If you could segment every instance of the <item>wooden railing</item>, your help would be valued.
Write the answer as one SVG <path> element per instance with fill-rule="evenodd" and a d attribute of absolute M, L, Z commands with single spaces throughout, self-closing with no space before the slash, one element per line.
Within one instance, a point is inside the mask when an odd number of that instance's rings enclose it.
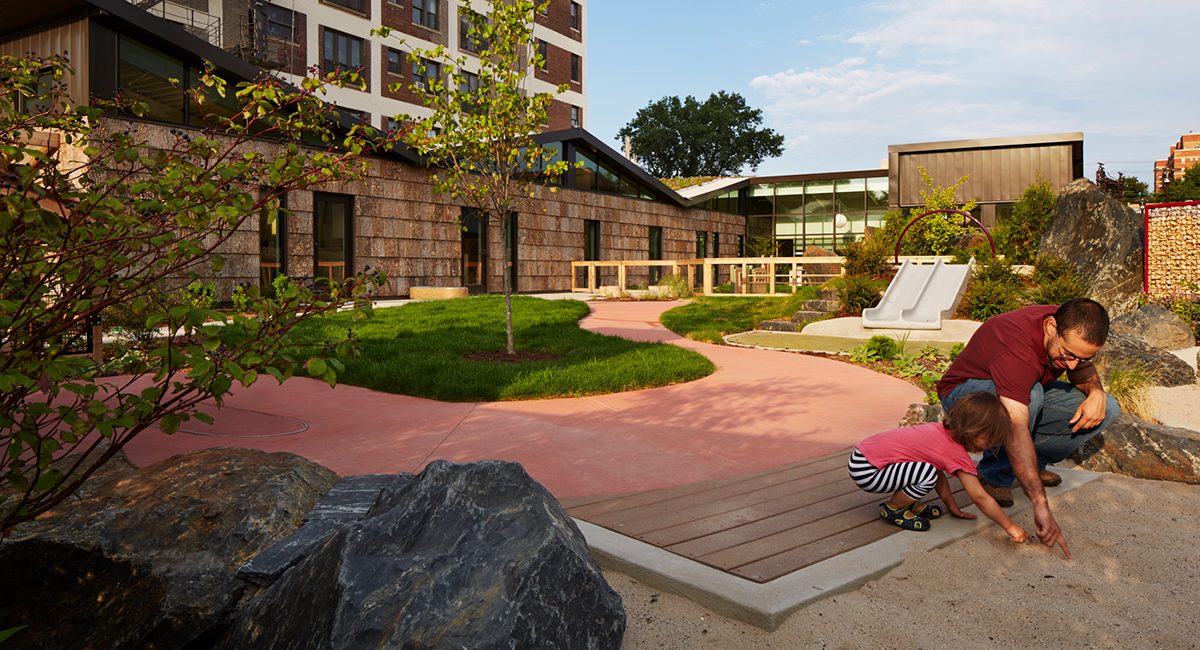
<path fill-rule="evenodd" d="M 631 279 L 643 280 L 645 284 L 651 284 L 651 268 L 678 275 L 686 275 L 690 286 L 706 295 L 776 295 L 781 287 L 787 287 L 787 294 L 793 293 L 802 285 L 819 285 L 832 278 L 844 274 L 843 265 L 845 258 L 838 256 L 820 257 L 703 258 L 675 260 L 595 261 L 572 261 L 572 291 L 596 293 L 615 288 L 622 291 L 629 289 Z M 929 264 L 939 259 L 949 262 L 952 258 L 948 256 L 901 256 L 901 261 L 908 260 L 915 264 Z M 616 269 L 616 284 L 603 284 L 602 277 L 604 269 Z M 713 286 L 728 283 L 732 285 L 732 293 L 716 293 Z M 813 266 L 836 266 L 837 273 L 816 273 L 829 268 L 811 270 Z M 581 270 L 586 270 L 586 277 L 582 278 Z"/>

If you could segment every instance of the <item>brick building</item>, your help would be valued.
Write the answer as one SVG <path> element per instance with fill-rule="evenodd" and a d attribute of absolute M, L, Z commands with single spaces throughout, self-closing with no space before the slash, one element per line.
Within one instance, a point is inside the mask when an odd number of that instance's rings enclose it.
<path fill-rule="evenodd" d="M 1200 134 L 1189 133 L 1182 135 L 1178 143 L 1170 147 L 1167 159 L 1155 161 L 1154 192 L 1161 192 L 1165 169 L 1170 169 L 1172 180 L 1182 177 L 1186 170 L 1196 165 L 1200 160 Z"/>

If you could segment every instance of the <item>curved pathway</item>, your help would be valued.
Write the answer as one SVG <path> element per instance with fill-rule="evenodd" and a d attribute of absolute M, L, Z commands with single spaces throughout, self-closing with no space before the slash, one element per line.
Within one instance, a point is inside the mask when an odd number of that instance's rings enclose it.
<path fill-rule="evenodd" d="M 265 377 L 249 388 L 235 388 L 222 411 L 206 409 L 216 417 L 213 427 L 188 423 L 223 435 L 163 434 L 154 428 L 140 435 L 125 448 L 131 460 L 140 467 L 194 449 L 227 446 L 296 453 L 344 475 L 415 472 L 435 458 L 461 462 L 495 459 L 518 462 L 558 498 L 635 492 L 745 474 L 817 457 L 854 445 L 868 435 L 895 427 L 909 404 L 923 400 L 923 391 L 906 382 L 837 361 L 792 353 L 698 343 L 673 334 L 658 323 L 660 313 L 680 303 L 648 302 L 591 302 L 592 313 L 580 322 L 588 330 L 645 341 L 664 341 L 702 353 L 718 367 L 716 372 L 702 380 L 660 388 L 592 397 L 492 403 L 446 403 L 341 385 L 333 389 L 318 380 L 296 377 L 280 385 Z"/>

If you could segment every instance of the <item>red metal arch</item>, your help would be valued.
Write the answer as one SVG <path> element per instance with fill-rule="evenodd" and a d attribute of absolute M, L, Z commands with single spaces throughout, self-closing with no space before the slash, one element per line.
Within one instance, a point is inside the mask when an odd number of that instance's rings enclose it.
<path fill-rule="evenodd" d="M 961 210 L 953 209 L 939 209 L 926 212 L 912 219 L 906 226 L 899 237 L 896 244 L 894 254 L 894 263 L 899 264 L 898 256 L 904 236 L 912 225 L 927 216 L 940 213 L 954 213 L 966 217 L 979 226 L 979 227 L 988 239 L 994 258 L 996 255 L 996 250 L 992 237 L 985 227 L 980 221 L 970 214 Z"/>

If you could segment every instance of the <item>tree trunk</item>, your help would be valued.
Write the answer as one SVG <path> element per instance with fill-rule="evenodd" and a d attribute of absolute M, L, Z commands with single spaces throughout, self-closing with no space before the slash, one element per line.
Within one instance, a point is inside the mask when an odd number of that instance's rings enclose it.
<path fill-rule="evenodd" d="M 509 242 L 509 217 L 505 213 L 501 218 L 501 230 L 502 244 L 504 252 L 502 269 L 503 277 L 502 283 L 505 302 L 505 309 L 507 344 L 507 354 L 515 357 L 515 349 L 512 310 L 512 281 L 510 267 L 512 251 Z"/>

